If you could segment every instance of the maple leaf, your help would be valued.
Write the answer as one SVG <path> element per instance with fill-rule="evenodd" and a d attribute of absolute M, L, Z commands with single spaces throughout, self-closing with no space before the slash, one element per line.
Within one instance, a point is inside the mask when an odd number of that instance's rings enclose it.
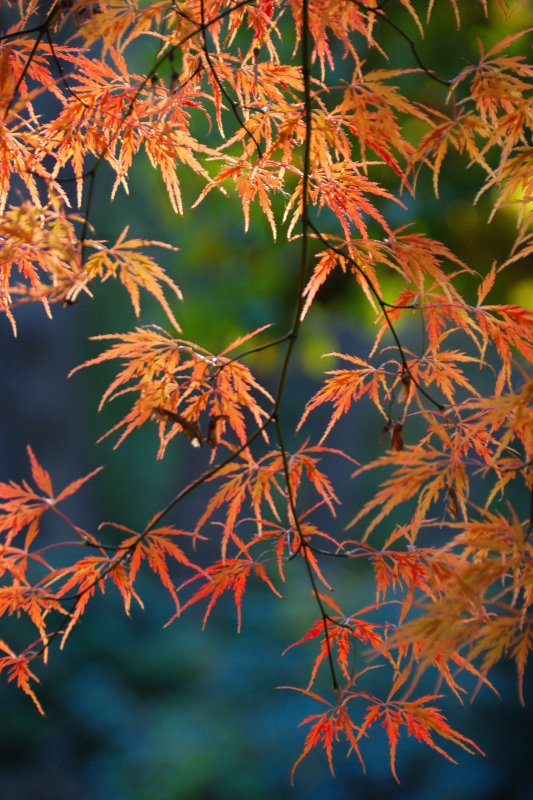
<path fill-rule="evenodd" d="M 128 609 L 132 590 L 131 586 L 126 585 L 121 557 L 110 557 L 106 555 L 89 555 L 79 560 L 75 564 L 53 570 L 47 577 L 44 584 L 47 590 L 55 584 L 60 583 L 59 587 L 55 591 L 55 598 L 69 597 L 73 589 L 74 607 L 69 610 L 69 622 L 62 630 L 61 643 L 62 650 L 70 633 L 85 611 L 90 598 L 95 594 L 97 586 L 104 593 L 107 576 L 112 576 L 123 596 L 126 609 Z"/>
<path fill-rule="evenodd" d="M 298 429 L 302 426 L 310 412 L 326 402 L 333 402 L 334 408 L 330 420 L 320 441 L 324 440 L 341 416 L 347 412 L 352 404 L 357 402 L 367 392 L 383 415 L 387 416 L 383 408 L 380 393 L 386 394 L 388 390 L 386 379 L 387 374 L 382 366 L 374 367 L 367 362 L 357 356 L 334 353 L 327 353 L 323 357 L 337 357 L 357 365 L 358 369 L 346 370 L 333 370 L 325 373 L 334 376 L 327 379 L 324 385 L 307 404 L 298 425 Z"/>
<path fill-rule="evenodd" d="M 26 613 L 37 629 L 39 633 L 43 649 L 43 659 L 46 663 L 47 658 L 49 638 L 45 623 L 46 616 L 52 611 L 57 611 L 63 614 L 68 614 L 58 601 L 55 596 L 39 586 L 31 586 L 24 575 L 20 577 L 15 577 L 12 584 L 0 587 L 0 616 L 6 613 L 20 617 L 21 612 Z"/>
<path fill-rule="evenodd" d="M 346 270 L 346 259 L 341 255 L 331 250 L 327 250 L 318 254 L 319 262 L 316 266 L 311 277 L 303 291 L 302 296 L 306 298 L 300 316 L 300 320 L 303 321 L 319 290 L 337 265 L 345 272 Z"/>
<path fill-rule="evenodd" d="M 118 1 L 111 5 L 107 3 L 95 13 L 85 15 L 79 29 L 80 34 L 88 45 L 102 40 L 105 55 L 107 50 L 115 48 L 122 52 L 129 43 L 143 33 L 149 33 L 152 27 L 159 25 L 167 10 L 167 3 L 163 2 L 150 3 L 147 7 L 137 7 L 128 2 Z M 82 8 L 93 3 L 79 4 Z"/>
<path fill-rule="evenodd" d="M 278 687 L 284 689 L 291 689 L 299 692 L 327 706 L 328 710 L 320 714 L 311 715 L 302 720 L 299 726 L 313 723 L 306 737 L 302 752 L 294 764 L 291 773 L 291 781 L 293 781 L 295 772 L 298 766 L 314 747 L 321 743 L 325 749 L 331 774 L 335 775 L 333 765 L 333 744 L 338 741 L 341 734 L 345 736 L 351 747 L 355 751 L 364 770 L 365 766 L 358 744 L 356 733 L 359 729 L 352 721 L 347 711 L 346 704 L 349 697 L 339 702 L 334 706 L 318 695 L 313 692 L 295 687 Z"/>
<path fill-rule="evenodd" d="M 180 607 L 182 612 L 203 598 L 210 598 L 203 619 L 204 627 L 213 607 L 219 597 L 227 590 L 233 591 L 235 603 L 237 610 L 237 628 L 240 633 L 242 618 L 242 600 L 249 575 L 253 574 L 267 584 L 271 591 L 279 597 L 281 596 L 272 583 L 263 565 L 259 562 L 255 562 L 248 556 L 247 558 L 237 558 L 216 562 L 203 571 L 203 576 L 194 576 L 186 581 L 180 586 L 180 590 L 194 581 L 203 578 L 206 582 Z M 167 625 L 173 621 L 177 615 L 175 615 L 168 621 Z"/>
<path fill-rule="evenodd" d="M 120 575 L 116 568 L 113 572 L 113 577 L 123 595 L 126 612 L 129 616 L 130 605 L 132 596 L 142 605 L 140 599 L 133 591 L 133 586 L 142 563 L 145 561 L 172 597 L 176 608 L 176 615 L 180 614 L 180 605 L 173 579 L 170 574 L 167 559 L 171 559 L 177 563 L 193 569 L 205 576 L 206 574 L 202 568 L 192 563 L 181 548 L 175 543 L 174 538 L 180 536 L 191 537 L 195 542 L 198 535 L 177 529 L 169 525 L 150 529 L 141 534 L 117 523 L 107 523 L 114 528 L 132 534 L 121 542 L 116 548 L 116 553 L 121 559 Z"/>
<path fill-rule="evenodd" d="M 30 681 L 38 681 L 38 679 L 30 669 L 28 665 L 33 656 L 32 653 L 16 655 L 14 652 L 4 641 L 0 640 L 0 650 L 8 655 L 0 657 L 0 672 L 6 668 L 8 671 L 8 681 L 16 680 L 17 686 L 23 690 L 32 700 L 40 713 L 44 716 L 44 711 L 36 696 L 36 695 L 30 684 Z"/>
<path fill-rule="evenodd" d="M 139 287 L 145 288 L 157 299 L 175 328 L 179 331 L 179 326 L 165 298 L 160 283 L 164 283 L 172 289 L 178 298 L 183 299 L 180 290 L 166 274 L 149 256 L 136 252 L 140 247 L 156 245 L 173 251 L 177 249 L 164 243 L 138 239 L 126 239 L 129 226 L 125 227 L 113 247 L 106 247 L 100 243 L 88 241 L 88 245 L 93 247 L 98 251 L 87 259 L 85 269 L 89 280 L 98 275 L 103 282 L 111 277 L 118 277 L 129 293 L 136 316 L 140 314 Z"/>
<path fill-rule="evenodd" d="M 351 683 L 351 677 L 348 666 L 349 655 L 355 653 L 355 642 L 360 641 L 380 651 L 384 639 L 378 631 L 381 626 L 377 624 L 373 624 L 358 616 L 376 609 L 378 605 L 373 605 L 359 610 L 356 615 L 344 616 L 330 597 L 320 595 L 321 600 L 326 604 L 331 606 L 338 612 L 335 616 L 317 620 L 302 638 L 290 645 L 283 651 L 282 656 L 291 649 L 309 640 L 321 637 L 320 648 L 315 660 L 307 688 L 308 691 L 314 683 L 319 667 L 329 656 L 332 651 L 337 651 L 336 660 L 346 680 Z"/>
<path fill-rule="evenodd" d="M 275 240 L 277 232 L 276 225 L 269 197 L 270 191 L 281 191 L 281 182 L 279 176 L 279 170 L 274 165 L 269 169 L 260 167 L 256 165 L 252 167 L 244 160 L 235 162 L 232 166 L 224 167 L 215 179 L 206 186 L 192 207 L 196 207 L 213 188 L 221 186 L 222 182 L 232 178 L 235 182 L 236 188 L 242 203 L 244 215 L 245 231 L 249 229 L 251 202 L 257 197 L 261 207 L 269 222 Z"/>
<path fill-rule="evenodd" d="M 377 702 L 369 706 L 357 736 L 357 742 L 364 736 L 374 723 L 379 721 L 386 732 L 389 743 L 390 753 L 390 765 L 393 776 L 399 784 L 395 763 L 396 750 L 402 728 L 406 729 L 407 734 L 426 744 L 452 762 L 456 763 L 452 757 L 433 740 L 433 733 L 459 746 L 469 753 L 477 752 L 483 756 L 483 751 L 471 740 L 451 728 L 446 719 L 438 709 L 433 706 L 427 706 L 428 702 L 438 699 L 440 695 L 427 695 L 410 702 L 391 702 L 383 704 Z"/>
<path fill-rule="evenodd" d="M 100 471 L 102 467 L 98 468 L 87 475 L 70 483 L 55 497 L 50 476 L 41 466 L 34 455 L 29 445 L 27 449 L 30 460 L 33 479 L 40 493 L 32 488 L 25 480 L 20 485 L 12 481 L 8 483 L 0 483 L 0 499 L 4 500 L 0 505 L 0 531 L 7 531 L 4 544 L 9 545 L 12 540 L 26 527 L 25 548 L 27 550 L 39 532 L 40 519 L 44 513 L 77 491 L 87 481 Z"/>

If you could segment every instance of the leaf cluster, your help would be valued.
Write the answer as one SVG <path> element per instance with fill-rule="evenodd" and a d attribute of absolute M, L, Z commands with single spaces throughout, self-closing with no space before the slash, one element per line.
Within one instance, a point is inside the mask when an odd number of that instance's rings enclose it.
<path fill-rule="evenodd" d="M 433 1 L 321 0 L 191 0 L 159 2 L 64 0 L 48 3 L 11 3 L 12 25 L 0 35 L 0 305 L 16 334 L 16 308 L 21 303 L 39 302 L 51 317 L 54 304 L 91 300 L 91 284 L 116 279 L 124 286 L 138 318 L 142 288 L 159 303 L 173 332 L 150 325 L 94 337 L 105 348 L 77 368 L 119 364 L 100 405 L 128 394 L 132 405 L 105 435 L 118 434 L 115 448 L 142 426 L 155 429 L 160 459 L 171 446 L 209 449 L 209 465 L 136 531 L 114 521 L 89 533 L 59 509 L 98 469 L 54 495 L 50 476 L 28 448 L 33 483 L 0 483 L 0 613 L 29 618 L 37 638 L 19 653 L 2 640 L 0 667 L 43 710 L 35 694 L 32 661 L 45 660 L 55 639 L 63 645 L 95 593 L 114 583 L 128 615 L 133 601 L 143 604 L 136 582 L 142 568 L 151 570 L 173 599 L 172 622 L 195 603 L 205 604 L 204 625 L 222 594 L 232 592 L 240 630 L 247 587 L 257 578 L 278 596 L 301 562 L 316 620 L 294 645 L 315 648 L 309 681 L 299 691 L 323 708 L 302 721 L 310 727 L 295 767 L 316 747 L 323 747 L 333 773 L 335 744 L 343 739 L 364 767 L 363 742 L 374 728 L 384 728 L 394 778 L 398 739 L 405 733 L 450 758 L 438 741 L 480 753 L 479 746 L 452 728 L 437 706 L 442 685 L 461 701 L 468 677 L 491 688 L 488 672 L 504 656 L 515 660 L 521 700 L 525 667 L 533 644 L 531 510 L 533 491 L 533 311 L 518 305 L 486 303 L 516 263 L 532 256 L 533 68 L 516 48 L 527 31 L 508 33 L 455 76 L 439 77 L 419 56 L 417 45 L 436 11 Z M 205 183 L 193 207 L 214 190 L 238 202 L 247 232 L 257 204 L 276 238 L 281 230 L 298 255 L 291 317 L 283 334 L 265 339 L 271 320 L 213 352 L 181 335 L 176 306 L 182 295 L 175 278 L 144 250 L 173 245 L 121 234 L 113 245 L 98 238 L 91 226 L 102 163 L 115 175 L 111 195 L 128 190 L 132 165 L 142 152 L 160 175 L 173 211 L 183 213 L 183 177 L 193 172 Z M 435 196 L 449 151 L 481 172 L 478 197 L 490 193 L 494 214 L 507 205 L 516 209 L 516 231 L 505 260 L 478 267 L 416 228 L 388 222 L 391 207 L 407 209 L 424 172 L 431 172 Z M 297 343 L 321 289 L 336 271 L 353 283 L 376 324 L 370 353 L 336 352 L 328 355 L 340 361 L 301 408 L 297 428 L 291 432 L 284 401 L 294 383 Z M 382 455 L 354 454 L 324 444 L 355 408 L 361 428 L 374 418 L 382 429 Z M 373 570 L 373 594 L 361 609 L 351 596 L 334 601 L 334 566 L 341 558 L 355 569 L 360 558 Z M 390 29 L 409 44 L 414 60 L 410 69 L 367 67 L 365 51 L 388 57 L 381 43 L 382 29 Z M 201 485 L 210 493 L 191 532 L 162 520 Z M 339 459 L 355 481 L 372 477 L 372 488 L 363 501 L 340 498 L 333 463 Z M 274 392 L 246 365 L 246 357 L 267 348 L 280 356 Z M 58 515 L 74 539 L 48 541 L 39 526 L 44 513 Z M 132 46 L 145 38 L 156 47 L 151 67 L 139 73 Z M 317 409 L 329 410 L 325 430 L 300 439 Z M 204 538 L 218 542 L 218 555 L 205 565 L 196 547 Z M 389 692 L 379 697 L 371 677 L 378 666 L 388 677 Z M 507 3 L 479 1 L 483 14 L 506 16 Z M 460 42 L 463 0 L 450 0 Z M 437 676 L 433 694 L 417 688 L 425 673 Z M 464 275 L 477 285 L 477 296 L 463 296 Z M 413 37 L 398 19 L 398 5 L 417 32 Z M 360 669 L 361 650 L 369 651 L 376 664 Z M 422 333 L 416 341 L 404 334 L 414 320 Z M 419 86 L 419 96 L 402 88 L 405 77 Z M 431 105 L 423 88 L 430 84 L 438 96 Z M 393 302 L 385 301 L 390 286 L 400 284 Z M 291 54 L 283 39 L 289 31 L 295 46 Z M 520 504 L 507 490 L 519 486 Z"/>

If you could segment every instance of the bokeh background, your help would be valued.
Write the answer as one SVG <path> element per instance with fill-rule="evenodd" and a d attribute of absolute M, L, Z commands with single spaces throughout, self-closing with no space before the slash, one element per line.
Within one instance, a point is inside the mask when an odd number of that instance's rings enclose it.
<path fill-rule="evenodd" d="M 128 620 L 114 588 L 95 598 L 61 654 L 54 647 L 39 690 L 46 718 L 12 685 L 0 682 L 0 800 L 212 800 L 273 798 L 407 800 L 533 798 L 531 767 L 531 667 L 525 678 L 526 708 L 519 706 L 513 665 L 502 663 L 491 675 L 500 697 L 483 688 L 473 703 L 449 700 L 444 707 L 455 728 L 478 742 L 486 758 L 448 749 L 457 765 L 411 740 L 399 743 L 397 786 L 390 772 L 385 734 L 378 730 L 363 745 L 367 771 L 338 747 L 333 781 L 322 751 L 312 752 L 289 784 L 290 770 L 302 747 L 305 733 L 297 722 L 317 709 L 302 696 L 276 686 L 304 686 L 313 658 L 313 645 L 282 651 L 312 625 L 316 614 L 301 565 L 292 562 L 282 602 L 260 586 L 251 585 L 244 600 L 242 633 L 237 634 L 235 609 L 230 599 L 220 599 L 203 631 L 202 608 L 193 608 L 168 628 L 163 627 L 173 612 L 170 598 L 150 575 L 141 575 L 140 588 L 146 610 L 134 608 Z M 0 480 L 27 478 L 26 444 L 30 444 L 58 487 L 104 463 L 107 468 L 71 501 L 67 511 L 88 530 L 106 519 L 139 528 L 204 466 L 207 455 L 176 439 L 162 462 L 156 462 L 156 427 L 136 432 L 115 452 L 111 440 L 94 443 L 120 417 L 120 401 L 96 413 L 98 401 L 113 373 L 106 365 L 66 377 L 70 370 L 99 351 L 90 335 L 129 331 L 136 323 L 123 287 L 107 284 L 73 307 L 55 309 L 53 322 L 38 307 L 17 310 L 19 336 L 13 339 L 8 321 L 1 321 L 2 393 Z M 181 176 L 185 213 L 178 219 L 171 210 L 160 179 L 141 157 L 132 174 L 130 193 L 108 203 L 112 176 L 101 170 L 91 220 L 98 238 L 115 239 L 127 223 L 132 235 L 175 243 L 178 253 L 156 253 L 183 291 L 185 300 L 175 310 L 185 337 L 217 352 L 240 334 L 272 321 L 272 337 L 286 332 L 292 316 L 299 244 L 279 241 L 274 247 L 268 224 L 254 208 L 249 233 L 245 235 L 238 201 L 210 194 L 197 211 L 189 210 L 203 185 L 188 171 Z M 452 154 L 445 162 L 438 201 L 433 197 L 430 172 L 421 174 L 416 202 L 406 197 L 407 211 L 387 206 L 383 210 L 393 226 L 415 221 L 416 228 L 446 242 L 461 258 L 481 272 L 507 255 L 517 218 L 513 208 L 500 212 L 487 227 L 490 194 L 472 206 L 482 174 Z M 319 358 L 324 351 L 369 352 L 372 334 L 371 320 L 354 281 L 335 275 L 323 289 L 302 330 L 283 413 L 296 420 L 324 371 L 334 365 Z M 507 23 L 497 13 L 489 24 L 474 1 L 467 7 L 461 34 L 457 34 L 450 3 L 438 3 L 425 41 L 416 41 L 421 59 L 446 78 L 477 58 L 477 36 L 493 42 L 506 32 L 533 25 L 533 11 L 527 2 Z M 344 446 L 353 457 L 377 451 L 382 421 L 364 404 L 328 440 L 332 447 Z M 364 568 L 333 563 L 326 571 L 344 596 L 353 596 L 354 607 L 370 602 L 372 588 Z M 521 262 L 509 270 L 495 300 L 533 306 L 532 263 Z M 392 28 L 379 31 L 390 66 L 414 67 L 410 47 Z M 336 478 L 348 521 L 368 487 L 353 481 L 341 461 Z M 248 362 L 266 384 L 275 387 L 280 353 L 265 351 Z M 193 527 L 204 497 L 202 488 L 177 509 L 170 521 L 185 529 Z M 419 75 L 404 79 L 422 101 L 444 96 L 443 88 Z M 23 647 L 28 635 L 15 618 L 2 619 L 0 637 Z M 159 309 L 146 296 L 140 324 L 167 324 Z M 315 414 L 302 435 L 314 437 L 325 425 L 325 415 Z M 139 72 L 152 63 L 153 44 L 138 47 Z M 46 537 L 65 535 L 55 520 L 43 532 Z M 398 21 L 410 35 L 417 36 L 411 22 L 398 11 Z M 529 500 L 517 493 L 513 500 L 526 516 Z M 530 58 L 531 36 L 515 45 Z M 370 52 L 365 56 L 377 66 L 387 66 L 382 57 Z M 0 20 L 7 25 L 7 10 L 1 9 Z M 405 328 L 403 337 L 420 335 Z"/>

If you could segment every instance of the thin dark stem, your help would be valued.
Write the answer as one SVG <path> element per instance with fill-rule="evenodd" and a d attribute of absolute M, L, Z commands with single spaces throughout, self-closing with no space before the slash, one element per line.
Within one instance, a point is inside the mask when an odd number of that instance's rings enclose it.
<path fill-rule="evenodd" d="M 293 330 L 276 339 L 241 352 L 226 361 L 222 364 L 218 366 L 216 371 L 211 378 L 211 381 L 215 380 L 219 373 L 230 364 L 240 360 L 245 357 L 252 354 L 274 347 L 286 341 L 294 336 Z"/>
<path fill-rule="evenodd" d="M 333 690 L 338 691 L 339 687 L 334 664 L 328 627 L 328 619 L 318 589 L 309 556 L 307 542 L 302 530 L 291 484 L 287 450 L 284 443 L 283 430 L 279 413 L 291 360 L 301 324 L 301 314 L 303 303 L 303 292 L 307 270 L 310 221 L 309 216 L 309 179 L 311 164 L 312 118 L 311 111 L 312 105 L 310 67 L 309 13 L 308 0 L 302 0 L 301 54 L 301 63 L 304 93 L 304 110 L 305 132 L 302 177 L 301 206 L 301 226 L 302 230 L 295 313 L 289 342 L 281 370 L 274 406 L 274 420 L 281 453 L 290 512 L 299 536 L 300 545 L 314 597 L 317 603 L 323 623 L 326 646 Z"/>
<path fill-rule="evenodd" d="M 290 510 L 293 518 L 295 527 L 298 533 L 300 546 L 313 594 L 317 603 L 323 623 L 329 667 L 332 681 L 332 687 L 334 691 L 338 691 L 340 687 L 336 675 L 332 652 L 328 626 L 328 617 L 318 590 L 315 577 L 308 553 L 309 546 L 302 530 L 296 507 L 290 479 L 290 472 L 287 451 L 284 442 L 283 432 L 280 420 L 277 415 L 274 420 L 278 440 L 281 452 Z"/>
<path fill-rule="evenodd" d="M 359 0 L 349 0 L 355 5 L 369 13 L 374 14 L 381 20 L 387 24 L 397 32 L 408 44 L 418 65 L 430 78 L 438 83 L 447 87 L 452 86 L 453 80 L 445 80 L 438 77 L 433 70 L 426 66 L 418 54 L 415 43 L 411 37 L 399 26 L 391 20 L 387 14 L 382 10 L 388 0 L 384 0 L 380 5 L 373 9 L 371 9 Z"/>
<path fill-rule="evenodd" d="M 60 4 L 61 0 L 55 0 L 50 10 L 45 19 L 42 23 L 31 28 L 0 36 L 0 42 L 21 36 L 36 33 L 38 34 L 14 89 L 13 94 L 4 112 L 3 120 L 5 120 L 18 93 L 20 87 L 26 76 L 34 56 L 44 35 L 48 35 L 48 30 L 50 22 L 53 18 Z"/>
<path fill-rule="evenodd" d="M 530 535 L 533 528 L 533 487 L 530 492 L 530 515 L 528 527 L 525 536 L 525 540 L 527 541 Z"/>
<path fill-rule="evenodd" d="M 253 134 L 249 129 L 239 113 L 238 108 L 238 104 L 234 102 L 221 81 L 214 66 L 208 46 L 207 37 L 207 27 L 205 23 L 205 17 L 204 0 L 200 0 L 201 14 L 201 30 L 203 42 L 203 52 L 211 73 L 221 92 L 228 102 L 233 113 L 238 122 L 239 126 L 245 131 L 254 143 L 254 144 L 261 159 L 263 154 L 260 146 Z"/>
<path fill-rule="evenodd" d="M 94 189 L 96 174 L 96 169 L 94 166 L 88 175 L 88 186 L 86 204 L 83 219 L 83 224 L 80 236 L 81 248 L 81 265 L 83 267 L 86 248 L 86 237 L 89 224 L 90 215 L 94 193 Z"/>
<path fill-rule="evenodd" d="M 42 26 L 38 29 L 38 35 L 35 40 L 32 48 L 27 58 L 26 62 L 14 88 L 13 94 L 6 107 L 3 114 L 2 121 L 5 121 L 18 93 L 19 89 L 27 74 L 33 58 L 44 35 L 46 28 Z"/>

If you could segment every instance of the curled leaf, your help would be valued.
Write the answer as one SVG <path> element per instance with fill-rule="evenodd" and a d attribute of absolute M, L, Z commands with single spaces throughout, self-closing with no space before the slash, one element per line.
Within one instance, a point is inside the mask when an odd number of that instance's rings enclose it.
<path fill-rule="evenodd" d="M 198 423 L 188 420 L 179 413 L 160 407 L 154 408 L 154 414 L 161 418 L 180 425 L 185 435 L 190 441 L 192 446 L 196 448 L 202 446 L 204 441 L 200 427 Z"/>
<path fill-rule="evenodd" d="M 391 450 L 395 451 L 399 451 L 403 450 L 403 438 L 402 434 L 403 428 L 403 423 L 395 422 L 393 428 L 392 432 L 391 445 Z"/>

